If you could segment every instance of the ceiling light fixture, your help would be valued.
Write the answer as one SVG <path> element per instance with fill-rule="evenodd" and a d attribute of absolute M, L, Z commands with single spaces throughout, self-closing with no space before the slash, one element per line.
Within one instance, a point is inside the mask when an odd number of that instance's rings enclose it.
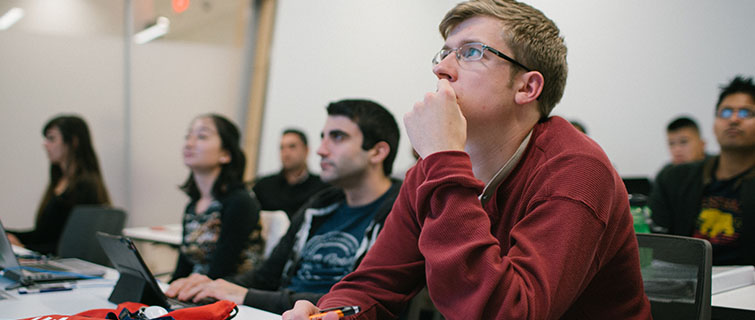
<path fill-rule="evenodd" d="M 134 43 L 139 44 L 143 44 L 151 41 L 166 34 L 169 30 L 170 23 L 169 19 L 163 16 L 157 17 L 157 19 L 155 24 L 135 34 L 133 38 Z"/>
<path fill-rule="evenodd" d="M 20 8 L 14 7 L 0 17 L 0 30 L 6 30 L 20 20 L 24 15 L 24 10 Z"/>

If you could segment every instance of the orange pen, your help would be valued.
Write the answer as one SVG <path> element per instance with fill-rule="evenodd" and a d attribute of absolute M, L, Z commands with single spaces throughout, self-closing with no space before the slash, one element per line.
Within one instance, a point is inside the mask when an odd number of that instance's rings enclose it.
<path fill-rule="evenodd" d="M 357 314 L 360 310 L 359 306 L 346 306 L 342 307 L 338 307 L 325 309 L 320 310 L 320 313 L 309 316 L 309 319 L 314 320 L 320 320 L 329 312 L 336 312 L 340 318 L 351 315 Z"/>

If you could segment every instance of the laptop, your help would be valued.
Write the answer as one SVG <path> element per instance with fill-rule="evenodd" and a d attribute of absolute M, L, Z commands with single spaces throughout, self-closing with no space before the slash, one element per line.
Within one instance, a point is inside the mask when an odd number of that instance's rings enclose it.
<path fill-rule="evenodd" d="M 112 235 L 97 231 L 97 238 L 112 264 L 121 274 L 108 300 L 117 304 L 129 301 L 142 303 L 148 305 L 156 305 L 173 310 L 187 307 L 191 307 L 215 302 L 217 300 L 209 300 L 196 303 L 181 301 L 165 296 L 157 281 L 149 270 L 131 239 L 121 236 Z"/>
<path fill-rule="evenodd" d="M 16 257 L 9 239 L 5 236 L 6 232 L 0 221 L 0 256 L 0 266 L 3 270 L 3 276 L 12 280 L 16 281 L 25 286 L 41 282 L 56 282 L 94 278 L 103 276 L 107 270 L 103 267 L 83 260 L 73 258 L 58 259 L 50 260 L 48 259 L 20 260 Z"/>

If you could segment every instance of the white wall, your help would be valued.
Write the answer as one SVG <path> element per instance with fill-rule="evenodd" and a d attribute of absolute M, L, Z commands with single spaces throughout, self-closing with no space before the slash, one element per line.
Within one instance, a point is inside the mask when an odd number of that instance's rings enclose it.
<path fill-rule="evenodd" d="M 78 113 L 88 121 L 113 204 L 129 211 L 128 226 L 178 223 L 188 198 L 177 188 L 189 174 L 181 159 L 182 143 L 190 122 L 197 115 L 210 112 L 223 114 L 237 123 L 241 122 L 238 104 L 241 57 L 240 49 L 179 42 L 156 42 L 133 48 L 131 130 L 127 137 L 125 131 L 126 121 L 123 97 L 123 39 L 102 37 L 43 36 L 25 33 L 0 32 L 0 71 L 0 144 L 6 152 L 0 159 L 0 202 L 6 205 L 0 214 L 3 224 L 10 228 L 32 227 L 37 205 L 48 179 L 48 163 L 42 147 L 42 127 L 47 120 L 58 113 Z M 126 172 L 131 174 L 131 189 L 127 185 Z M 130 163 L 126 153 L 128 142 L 131 150 Z"/>
<path fill-rule="evenodd" d="M 0 203 L 4 203 L 4 209 L 0 211 L 0 218 L 7 227 L 28 227 L 32 225 L 38 203 L 48 180 L 49 165 L 42 144 L 42 128 L 47 120 L 59 113 L 77 113 L 83 116 L 89 124 L 104 176 L 114 203 L 122 206 L 124 202 L 124 156 L 122 147 L 124 143 L 122 50 L 117 39 L 98 38 L 94 37 L 82 38 L 47 36 L 6 32 L 0 32 L 0 71 L 0 145 L 4 151 L 0 161 Z"/>
<path fill-rule="evenodd" d="M 179 42 L 161 42 L 157 41 L 144 46 L 135 46 L 133 53 L 133 63 L 132 152 L 131 168 L 132 184 L 129 225 L 141 226 L 171 223 L 179 223 L 188 197 L 177 188 L 188 177 L 189 171 L 183 164 L 182 152 L 183 142 L 191 121 L 198 115 L 212 112 L 221 114 L 235 122 L 242 130 L 244 125 L 238 103 L 241 56 L 240 49 Z"/>
<path fill-rule="evenodd" d="M 587 126 L 590 134 L 605 150 L 622 175 L 653 176 L 669 157 L 665 145 L 665 127 L 669 120 L 680 114 L 688 114 L 698 119 L 711 153 L 718 150 L 712 133 L 713 111 L 719 86 L 740 73 L 751 76 L 755 74 L 755 44 L 753 40 L 755 2 L 744 0 L 718 1 L 606 1 L 590 0 L 576 1 L 534 0 L 529 2 L 556 22 L 566 39 L 570 71 L 565 96 L 553 112 L 569 119 L 577 119 Z M 327 102 L 348 97 L 364 97 L 374 99 L 389 108 L 400 121 L 406 111 L 429 90 L 433 90 L 436 81 L 431 72 L 430 59 L 443 44 L 436 27 L 444 14 L 457 0 L 370 1 L 328 0 L 312 1 L 280 0 L 277 17 L 259 171 L 265 173 L 278 170 L 277 148 L 278 136 L 284 127 L 294 125 L 304 128 L 316 148 Z M 400 171 L 412 164 L 407 136 L 403 135 L 395 169 Z M 310 167 L 318 171 L 317 156 L 310 154 Z"/>

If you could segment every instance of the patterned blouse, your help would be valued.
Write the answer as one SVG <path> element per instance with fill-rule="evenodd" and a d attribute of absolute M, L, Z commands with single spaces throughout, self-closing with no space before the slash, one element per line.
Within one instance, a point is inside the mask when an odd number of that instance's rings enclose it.
<path fill-rule="evenodd" d="M 178 264 L 173 276 L 174 279 L 187 276 L 192 273 L 204 274 L 213 279 L 232 275 L 250 270 L 261 263 L 264 243 L 261 237 L 259 222 L 259 204 L 251 198 L 247 192 L 242 189 L 233 192 L 220 200 L 214 200 L 204 212 L 196 212 L 196 202 L 192 201 L 187 207 L 183 219 L 183 236 Z"/>

